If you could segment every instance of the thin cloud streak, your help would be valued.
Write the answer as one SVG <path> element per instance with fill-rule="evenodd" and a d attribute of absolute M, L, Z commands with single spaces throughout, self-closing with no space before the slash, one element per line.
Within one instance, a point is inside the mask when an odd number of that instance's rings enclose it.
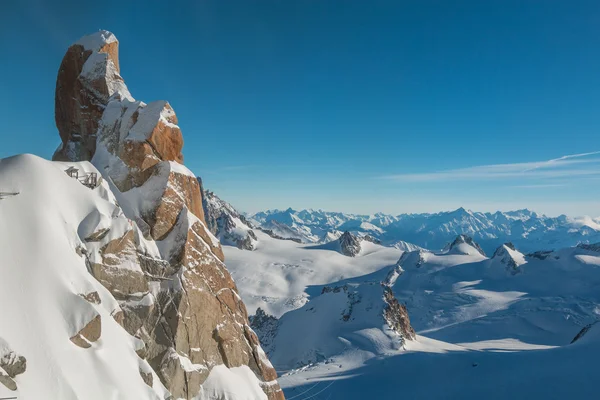
<path fill-rule="evenodd" d="M 445 180 L 474 180 L 481 179 L 485 180 L 494 179 L 517 178 L 558 178 L 595 175 L 600 175 L 600 168 L 581 168 L 575 169 L 571 167 L 599 163 L 600 158 L 580 159 L 581 158 L 600 154 L 600 151 L 593 152 L 568 155 L 558 158 L 544 161 L 520 163 L 486 165 L 428 173 L 399 174 L 379 177 L 379 179 L 389 180 L 399 182 L 431 182 Z"/>
<path fill-rule="evenodd" d="M 519 185 L 507 186 L 510 188 L 531 189 L 545 188 L 564 187 L 568 185 L 566 184 L 533 184 L 531 185 Z"/>

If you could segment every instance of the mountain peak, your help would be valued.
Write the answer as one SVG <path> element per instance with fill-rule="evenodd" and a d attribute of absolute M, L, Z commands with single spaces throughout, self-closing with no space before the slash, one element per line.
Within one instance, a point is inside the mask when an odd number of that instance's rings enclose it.
<path fill-rule="evenodd" d="M 53 160 L 64 161 L 88 161 L 92 159 L 96 148 L 96 136 L 100 121 L 111 97 L 116 95 L 123 99 L 134 101 L 120 74 L 119 55 L 119 42 L 113 34 L 107 31 L 101 31 L 83 37 L 77 42 L 70 46 L 62 60 L 57 77 L 55 93 L 55 120 L 62 142 L 53 156 Z"/>
<path fill-rule="evenodd" d="M 469 255 L 475 254 L 475 252 L 485 257 L 486 255 L 482 248 L 469 236 L 464 234 L 459 234 L 452 243 L 447 246 L 446 251 L 449 253 Z"/>
<path fill-rule="evenodd" d="M 514 275 L 520 272 L 520 266 L 526 263 L 525 258 L 523 254 L 516 250 L 515 246 L 511 242 L 507 242 L 497 248 L 493 255 L 492 259 L 500 262 L 505 265 L 507 270 Z"/>
<path fill-rule="evenodd" d="M 74 43 L 74 45 L 81 45 L 85 49 L 93 52 L 97 52 L 101 50 L 105 45 L 117 42 L 118 43 L 116 36 L 111 32 L 106 30 L 100 30 L 96 32 L 85 36 L 84 36 Z"/>
<path fill-rule="evenodd" d="M 459 208 L 455 210 L 450 212 L 452 214 L 457 214 L 461 215 L 465 214 L 470 215 L 472 214 L 471 211 L 468 210 L 463 207 L 459 207 Z"/>
<path fill-rule="evenodd" d="M 339 238 L 339 242 L 341 249 L 342 254 L 351 257 L 355 257 L 360 253 L 361 249 L 361 240 L 357 236 L 353 234 L 346 230 Z"/>

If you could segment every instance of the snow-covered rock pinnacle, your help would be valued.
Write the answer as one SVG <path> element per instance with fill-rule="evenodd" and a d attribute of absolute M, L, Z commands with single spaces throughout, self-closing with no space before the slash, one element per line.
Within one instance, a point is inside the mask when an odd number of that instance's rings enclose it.
<path fill-rule="evenodd" d="M 90 160 L 108 184 L 122 212 L 130 221 L 130 229 L 122 230 L 95 253 L 85 250 L 92 275 L 120 302 L 122 312 L 115 317 L 130 335 L 141 340 L 140 357 L 145 358 L 162 383 L 175 398 L 189 399 L 202 397 L 204 383 L 221 379 L 211 378 L 213 373 L 224 375 L 223 369 L 246 368 L 245 383 L 261 388 L 268 399 L 283 399 L 283 393 L 277 384 L 275 371 L 262 350 L 257 337 L 249 325 L 246 308 L 226 267 L 220 243 L 207 227 L 200 184 L 195 175 L 182 164 L 183 137 L 174 111 L 167 101 L 144 102 L 134 100 L 121 77 L 116 37 L 106 30 L 83 38 L 68 49 L 58 74 L 56 94 L 56 122 L 63 143 L 53 158 L 72 162 Z M 83 235 L 92 242 L 109 230 L 114 232 L 112 219 L 99 215 L 86 224 L 91 230 Z M 89 343 L 82 331 L 73 337 L 82 345 Z M 216 397 L 233 389 L 223 387 L 211 390 Z M 146 372 L 141 379 L 149 380 Z"/>
<path fill-rule="evenodd" d="M 517 250 L 512 243 L 508 242 L 497 248 L 492 258 L 492 260 L 498 261 L 506 266 L 507 271 L 514 275 L 520 272 L 520 266 L 526 263 L 525 256 Z"/>
<path fill-rule="evenodd" d="M 107 31 L 100 31 L 84 37 L 70 47 L 64 57 L 60 66 L 56 83 L 55 102 L 55 120 L 62 142 L 54 155 L 53 160 L 66 161 L 90 160 L 95 152 L 98 123 L 111 96 L 116 95 L 124 99 L 133 100 L 120 74 L 120 69 L 118 57 L 118 42 L 115 36 Z"/>
<path fill-rule="evenodd" d="M 469 236 L 463 234 L 459 234 L 453 242 L 446 246 L 444 250 L 448 253 L 452 254 L 456 254 L 473 255 L 478 253 L 485 257 L 485 253 L 481 247 Z"/>
<path fill-rule="evenodd" d="M 361 249 L 361 239 L 358 237 L 347 231 L 341 235 L 339 239 L 340 249 L 341 253 L 347 256 L 351 257 L 355 257 L 360 253 Z"/>

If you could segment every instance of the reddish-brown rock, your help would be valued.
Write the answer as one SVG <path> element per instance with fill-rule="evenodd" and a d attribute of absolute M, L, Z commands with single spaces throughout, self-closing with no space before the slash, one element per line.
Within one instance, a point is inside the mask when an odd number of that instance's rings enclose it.
<path fill-rule="evenodd" d="M 92 37 L 84 38 L 70 47 L 62 60 L 59 70 L 56 84 L 55 105 L 55 119 L 62 143 L 55 153 L 53 159 L 61 161 L 90 160 L 94 153 L 96 144 L 96 131 L 106 105 L 113 94 L 118 93 L 125 97 L 131 97 L 119 73 L 118 48 L 118 41 L 110 32 L 102 31 Z"/>

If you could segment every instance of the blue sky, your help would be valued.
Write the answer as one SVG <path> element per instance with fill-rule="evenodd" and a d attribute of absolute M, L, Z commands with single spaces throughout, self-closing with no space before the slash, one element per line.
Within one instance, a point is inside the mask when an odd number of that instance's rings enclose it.
<path fill-rule="evenodd" d="M 185 164 L 204 179 L 207 186 L 245 212 L 271 208 L 314 208 L 365 213 L 380 211 L 392 213 L 448 210 L 462 206 L 483 212 L 527 207 L 553 215 L 600 215 L 600 154 L 561 158 L 600 151 L 600 4 L 596 1 L 513 1 L 509 0 L 437 1 L 180 1 L 177 5 L 156 1 L 107 1 L 99 2 L 26 0 L 19 2 L 3 2 L 0 31 L 3 59 L 0 65 L 0 112 L 2 134 L 0 157 L 27 152 L 49 158 L 60 141 L 54 123 L 54 88 L 57 69 L 68 46 L 82 36 L 102 28 L 113 31 L 120 41 L 120 69 L 133 96 L 144 101 L 168 99 L 177 113 L 185 140 Z"/>

